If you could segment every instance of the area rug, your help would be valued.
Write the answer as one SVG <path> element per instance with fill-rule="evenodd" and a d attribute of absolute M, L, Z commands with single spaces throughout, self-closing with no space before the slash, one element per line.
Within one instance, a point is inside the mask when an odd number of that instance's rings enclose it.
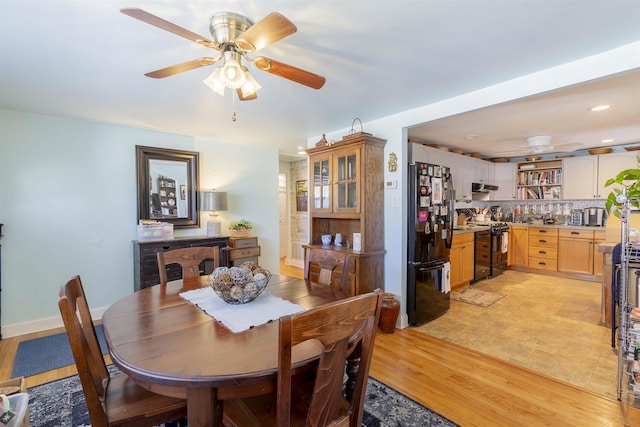
<path fill-rule="evenodd" d="M 12 378 L 21 377 L 26 377 L 58 368 L 69 365 L 74 364 L 74 360 L 66 333 L 62 333 L 20 342 L 17 350 L 12 372 Z M 105 342 L 101 325 L 96 325 L 96 332 L 103 354 L 108 354 L 108 348 Z"/>
<path fill-rule="evenodd" d="M 468 287 L 459 291 L 451 292 L 450 299 L 482 307 L 488 307 L 505 296 L 499 293 L 484 291 L 470 287 Z"/>
<path fill-rule="evenodd" d="M 75 427 L 88 426 L 90 422 L 82 389 L 77 375 L 69 377 L 28 389 L 29 400 L 30 426 L 35 427 Z M 367 388 L 362 427 L 384 427 L 388 426 L 417 427 L 431 426 L 436 427 L 454 427 L 459 426 L 382 383 L 370 377 Z M 109 369 L 110 373 L 117 373 L 117 368 L 110 364 Z"/>

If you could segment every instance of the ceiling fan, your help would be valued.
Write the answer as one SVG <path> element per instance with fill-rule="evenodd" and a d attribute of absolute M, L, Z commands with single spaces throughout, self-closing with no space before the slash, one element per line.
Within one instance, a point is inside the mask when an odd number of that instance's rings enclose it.
<path fill-rule="evenodd" d="M 249 55 L 297 31 L 296 26 L 284 16 L 276 12 L 271 13 L 256 23 L 241 15 L 230 12 L 218 12 L 211 17 L 209 26 L 213 41 L 138 8 L 122 8 L 122 13 L 220 52 L 216 57 L 205 57 L 145 73 L 146 76 L 153 78 L 163 78 L 187 71 L 216 64 L 220 61 L 222 65 L 216 67 L 212 74 L 203 81 L 208 86 L 216 93 L 223 95 L 225 87 L 235 90 L 240 100 L 251 100 L 257 98 L 256 92 L 261 88 L 242 63 L 243 58 L 258 69 L 315 89 L 320 89 L 326 81 L 324 77 L 278 61 L 262 56 L 253 57 Z"/>
<path fill-rule="evenodd" d="M 562 151 L 573 151 L 584 144 L 577 142 L 573 142 L 554 145 L 551 145 L 552 136 L 548 135 L 537 135 L 528 137 L 526 140 L 527 145 L 517 149 L 500 152 L 500 154 L 525 154 L 529 153 L 534 154 L 541 154 Z"/>

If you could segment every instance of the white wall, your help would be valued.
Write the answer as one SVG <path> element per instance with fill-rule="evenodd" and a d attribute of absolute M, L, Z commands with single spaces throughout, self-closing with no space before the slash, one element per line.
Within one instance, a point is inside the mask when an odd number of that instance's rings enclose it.
<path fill-rule="evenodd" d="M 385 291 L 395 294 L 402 306 L 398 326 L 403 327 L 407 326 L 406 303 L 406 268 L 407 262 L 406 249 L 407 211 L 406 180 L 407 170 L 407 128 L 444 117 L 556 89 L 640 67 L 640 41 L 601 54 L 566 64 L 433 104 L 363 123 L 364 131 L 387 140 L 385 148 L 385 181 L 397 181 L 397 187 L 393 189 L 385 189 L 385 248 L 387 252 L 385 256 Z M 350 130 L 346 128 L 326 133 L 327 140 L 339 141 Z M 398 156 L 398 168 L 396 172 L 389 172 L 386 164 L 391 151 Z M 307 147 L 313 147 L 321 136 L 308 138 Z"/>
<path fill-rule="evenodd" d="M 4 223 L 2 243 L 2 326 L 3 338 L 62 325 L 57 305 L 58 288 L 76 273 L 82 277 L 90 305 L 98 314 L 116 300 L 133 291 L 133 253 L 131 241 L 137 238 L 135 145 L 141 145 L 195 151 L 200 153 L 199 175 L 201 188 L 214 188 L 228 192 L 229 210 L 220 214 L 225 231 L 229 222 L 245 218 L 255 224 L 254 232 L 259 236 L 262 252 L 260 263 L 273 272 L 279 271 L 278 248 L 278 149 L 253 147 L 158 132 L 70 119 L 0 110 L 0 223 Z M 200 229 L 176 230 L 175 236 L 205 235 L 206 217 L 203 213 Z"/>

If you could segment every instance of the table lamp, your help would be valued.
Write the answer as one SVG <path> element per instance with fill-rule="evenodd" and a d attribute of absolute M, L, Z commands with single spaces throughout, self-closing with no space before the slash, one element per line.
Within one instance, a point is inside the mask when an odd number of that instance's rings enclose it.
<path fill-rule="evenodd" d="M 200 191 L 199 197 L 200 209 L 202 211 L 209 211 L 210 219 L 207 223 L 207 236 L 214 237 L 221 236 L 221 223 L 218 219 L 218 211 L 223 211 L 227 210 L 227 192 L 205 191 Z"/>

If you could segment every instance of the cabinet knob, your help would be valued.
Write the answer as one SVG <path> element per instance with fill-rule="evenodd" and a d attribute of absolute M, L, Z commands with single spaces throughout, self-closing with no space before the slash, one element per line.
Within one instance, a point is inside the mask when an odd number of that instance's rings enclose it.
<path fill-rule="evenodd" d="M 539 251 L 539 254 L 546 254 L 546 251 Z"/>
<path fill-rule="evenodd" d="M 542 243 L 546 243 L 547 241 L 543 239 L 539 239 L 539 242 Z"/>

